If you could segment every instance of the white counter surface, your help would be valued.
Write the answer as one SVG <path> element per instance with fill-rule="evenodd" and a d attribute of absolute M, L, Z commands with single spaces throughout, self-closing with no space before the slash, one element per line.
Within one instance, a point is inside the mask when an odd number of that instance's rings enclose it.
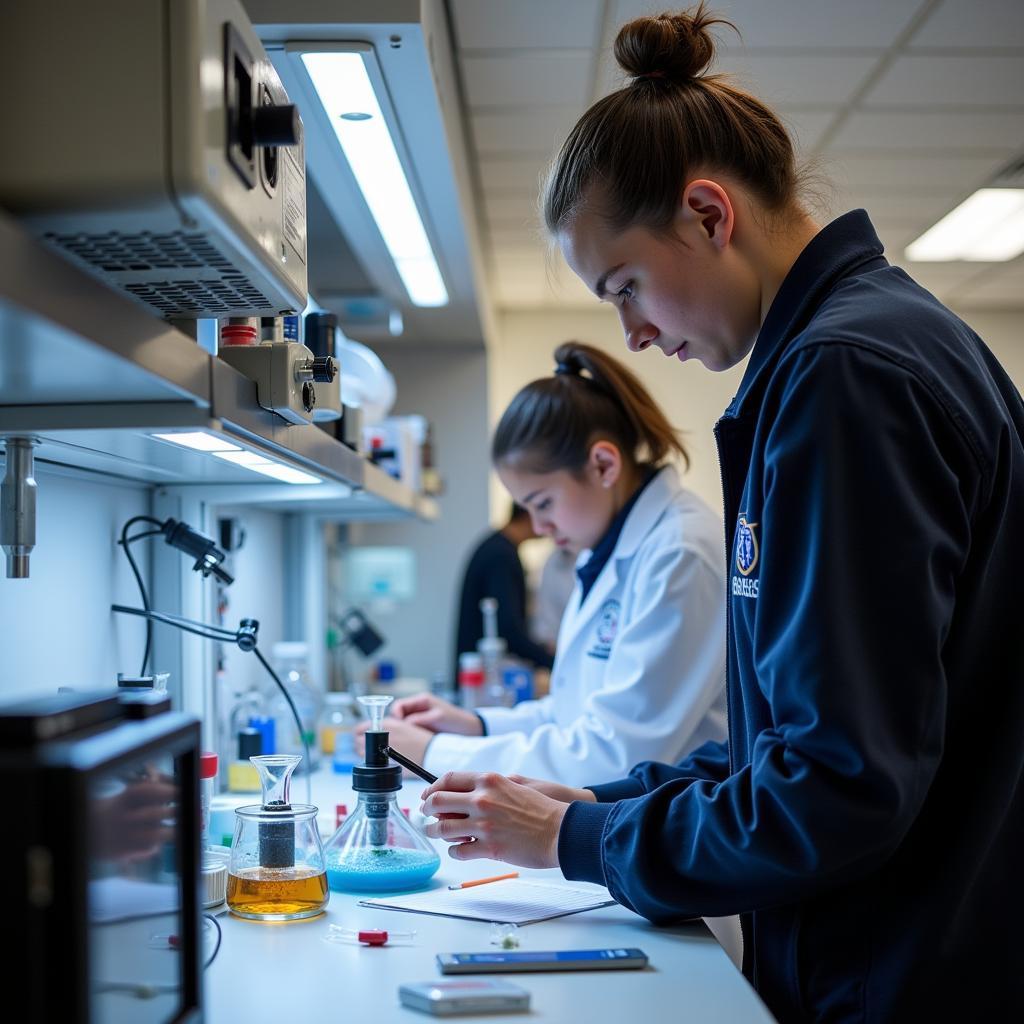
<path fill-rule="evenodd" d="M 284 923 L 258 923 L 219 913 L 224 938 L 219 954 L 205 975 L 205 1019 L 212 1024 L 318 1021 L 425 1021 L 430 1016 L 400 1005 L 397 993 L 400 983 L 440 979 L 435 957 L 438 953 L 493 951 L 490 923 L 358 907 L 359 896 L 332 892 L 325 914 L 309 920 Z M 532 951 L 635 946 L 645 951 L 651 961 L 645 970 L 529 973 L 504 976 L 532 993 L 530 1013 L 453 1018 L 468 1021 L 522 1020 L 588 1024 L 675 1021 L 698 1024 L 768 1022 L 774 1020 L 703 922 L 659 929 L 622 907 L 613 906 L 519 928 L 520 949 Z M 374 948 L 325 942 L 330 924 L 354 928 L 379 928 L 417 932 L 413 944 Z M 508 866 L 492 861 L 455 862 L 443 850 L 441 868 L 431 881 L 436 887 L 508 871 Z M 322 773 L 314 778 L 313 797 L 324 812 L 342 802 L 355 809 L 350 776 Z M 398 804 L 418 808 L 422 782 L 406 782 Z M 562 878 L 559 871 L 520 870 L 524 877 Z M 293 786 L 292 801 L 305 801 L 305 781 L 300 777 Z"/>

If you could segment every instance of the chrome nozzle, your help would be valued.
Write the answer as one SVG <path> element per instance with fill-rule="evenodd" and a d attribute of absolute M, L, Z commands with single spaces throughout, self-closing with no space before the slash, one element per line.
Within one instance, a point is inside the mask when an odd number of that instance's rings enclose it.
<path fill-rule="evenodd" d="M 34 437 L 10 437 L 5 440 L 6 473 L 0 491 L 0 543 L 6 555 L 6 578 L 29 578 L 29 557 L 35 545 L 36 521 L 36 498 L 37 486 L 34 477 L 34 461 L 33 448 L 39 443 Z"/>

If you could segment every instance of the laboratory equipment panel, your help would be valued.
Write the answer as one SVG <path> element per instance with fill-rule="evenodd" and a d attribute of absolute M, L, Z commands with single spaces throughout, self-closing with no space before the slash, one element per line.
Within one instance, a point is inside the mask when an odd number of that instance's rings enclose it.
<path fill-rule="evenodd" d="M 305 174 L 302 123 L 238 0 L 100 0 L 86 5 L 74 0 L 41 0 L 8 6 L 0 18 L 7 56 L 0 70 L 11 150 L 0 166 L 0 203 L 61 252 L 165 318 L 277 315 L 304 307 L 307 287 Z"/>

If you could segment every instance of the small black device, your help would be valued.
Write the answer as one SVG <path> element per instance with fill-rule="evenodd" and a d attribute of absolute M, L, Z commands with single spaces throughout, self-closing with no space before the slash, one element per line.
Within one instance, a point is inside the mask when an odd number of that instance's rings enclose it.
<path fill-rule="evenodd" d="M 365 657 L 370 657 L 385 643 L 384 639 L 373 627 L 358 608 L 349 608 L 336 623 L 342 634 L 346 645 L 354 646 Z"/>
<path fill-rule="evenodd" d="M 176 1024 L 200 1020 L 199 789 L 200 728 L 195 717 L 169 712 L 130 721 L 116 691 L 101 693 L 67 693 L 0 707 L 0 770 L 7 781 L 9 823 L 0 846 L 0 871 L 9 887 L 8 926 L 15 939 L 5 956 L 5 974 L 16 981 L 6 992 L 5 1018 L 28 1021 L 57 1020 L 77 1024 L 123 1019 L 139 1024 Z M 150 948 L 150 938 L 156 933 L 177 936 L 174 951 Z"/>
<path fill-rule="evenodd" d="M 441 974 L 499 973 L 516 972 L 599 970 L 645 968 L 648 963 L 647 955 L 637 948 L 608 948 L 602 949 L 528 952 L 524 951 L 440 954 L 436 957 Z"/>

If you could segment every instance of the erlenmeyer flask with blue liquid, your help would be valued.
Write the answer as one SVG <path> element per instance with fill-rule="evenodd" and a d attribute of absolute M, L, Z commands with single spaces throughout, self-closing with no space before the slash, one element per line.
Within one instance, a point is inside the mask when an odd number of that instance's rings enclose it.
<path fill-rule="evenodd" d="M 384 711 L 393 699 L 389 696 L 366 696 L 358 698 L 366 709 L 372 725 L 365 735 L 366 745 L 365 763 L 353 767 L 352 784 L 358 795 L 357 808 L 325 845 L 324 853 L 329 887 L 335 891 L 377 893 L 408 891 L 425 887 L 440 865 L 440 857 L 427 839 L 398 808 L 397 795 L 402 785 L 402 768 L 391 761 L 388 750 L 388 734 L 381 726 Z"/>

